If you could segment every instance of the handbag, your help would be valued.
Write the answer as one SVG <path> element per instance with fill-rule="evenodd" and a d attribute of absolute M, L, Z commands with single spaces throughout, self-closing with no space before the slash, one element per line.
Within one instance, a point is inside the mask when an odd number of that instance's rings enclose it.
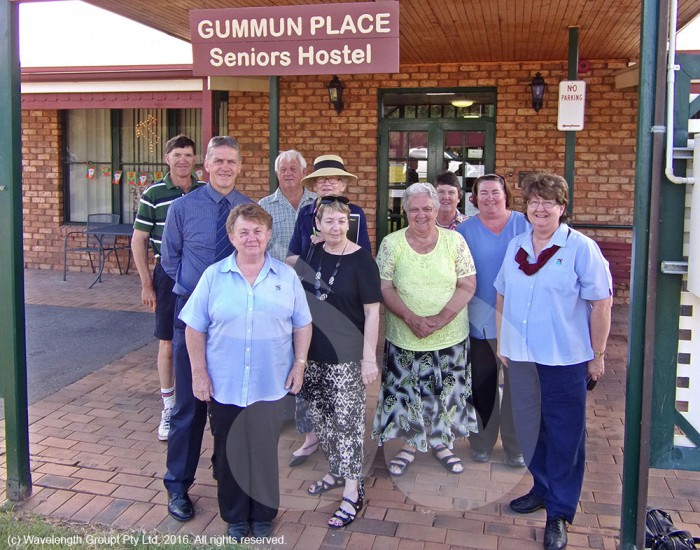
<path fill-rule="evenodd" d="M 660 509 L 648 508 L 647 511 L 645 524 L 646 528 L 645 539 L 645 547 L 654 550 L 692 550 L 698 548 L 695 543 L 700 543 L 700 539 L 693 537 L 691 533 L 687 531 L 677 529 L 674 525 L 670 516 L 666 511 Z"/>

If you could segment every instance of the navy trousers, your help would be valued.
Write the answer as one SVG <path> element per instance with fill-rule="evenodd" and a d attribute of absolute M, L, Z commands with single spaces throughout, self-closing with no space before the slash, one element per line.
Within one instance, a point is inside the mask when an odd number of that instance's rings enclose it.
<path fill-rule="evenodd" d="M 498 384 L 499 362 L 495 354 L 496 346 L 496 340 L 481 339 L 470 336 L 472 384 L 472 395 L 478 421 L 478 433 L 469 433 L 469 442 L 473 452 L 491 452 L 497 440 L 500 429 L 503 448 L 507 455 L 511 456 L 521 453 L 515 430 L 513 419 L 509 375 L 509 370 L 504 368 L 504 390 L 502 400 L 499 399 L 499 388 Z"/>
<path fill-rule="evenodd" d="M 214 439 L 215 458 L 213 459 L 217 482 L 217 493 L 221 518 L 230 523 L 249 521 L 272 521 L 277 514 L 279 505 L 278 443 L 282 425 L 285 402 L 284 398 L 274 401 L 262 401 L 243 407 L 211 401 L 210 409 L 210 422 Z"/>
<path fill-rule="evenodd" d="M 572 524 L 582 488 L 585 465 L 585 431 L 587 362 L 566 366 L 549 366 L 533 363 L 510 361 L 509 368 L 515 427 L 525 459 L 534 481 L 532 492 L 544 496 L 548 518 L 563 518 Z"/>
<path fill-rule="evenodd" d="M 173 353 L 173 366 L 175 378 L 176 402 L 171 417 L 171 425 L 168 437 L 167 470 L 164 479 L 165 488 L 170 492 L 181 493 L 187 491 L 194 481 L 200 454 L 203 435 L 207 417 L 207 404 L 193 396 L 191 366 L 185 340 L 185 324 L 178 317 L 188 298 L 179 295 L 176 300 L 174 316 Z"/>

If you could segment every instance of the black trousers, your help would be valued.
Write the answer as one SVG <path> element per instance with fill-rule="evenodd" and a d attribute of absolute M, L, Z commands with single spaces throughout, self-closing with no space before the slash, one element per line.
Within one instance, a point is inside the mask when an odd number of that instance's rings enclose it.
<path fill-rule="evenodd" d="M 277 515 L 279 504 L 278 444 L 284 417 L 285 399 L 274 401 L 263 401 L 254 403 L 246 407 L 222 404 L 212 400 L 209 409 L 209 418 L 214 440 L 214 454 L 213 463 L 217 480 L 217 492 L 221 518 L 228 523 L 259 521 L 271 521 Z"/>
<path fill-rule="evenodd" d="M 472 381 L 472 396 L 477 415 L 479 433 L 470 433 L 469 438 L 471 448 L 473 452 L 490 452 L 496 443 L 500 429 L 502 442 L 505 452 L 509 455 L 521 454 L 513 420 L 510 381 L 508 368 L 504 368 L 504 388 L 502 402 L 499 398 L 498 383 L 499 362 L 496 356 L 496 340 L 481 339 L 470 337 Z"/>

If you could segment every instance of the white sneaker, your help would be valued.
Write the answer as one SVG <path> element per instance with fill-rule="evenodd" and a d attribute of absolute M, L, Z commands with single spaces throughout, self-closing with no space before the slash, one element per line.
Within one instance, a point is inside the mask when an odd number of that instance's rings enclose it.
<path fill-rule="evenodd" d="M 161 441 L 167 441 L 170 428 L 170 423 L 172 408 L 164 408 L 161 415 L 161 420 L 158 429 L 158 439 Z"/>

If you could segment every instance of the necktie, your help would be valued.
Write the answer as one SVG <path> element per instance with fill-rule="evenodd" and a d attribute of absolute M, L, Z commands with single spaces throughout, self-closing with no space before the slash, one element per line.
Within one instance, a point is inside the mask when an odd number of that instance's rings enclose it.
<path fill-rule="evenodd" d="M 219 261 L 230 255 L 233 251 L 226 229 L 226 223 L 230 210 L 228 205 L 228 201 L 224 198 L 219 203 L 219 211 L 217 220 L 216 231 L 215 262 Z"/>
<path fill-rule="evenodd" d="M 561 247 L 557 245 L 552 245 L 551 247 L 544 250 L 540 253 L 535 264 L 528 263 L 527 259 L 528 253 L 521 247 L 516 254 L 515 259 L 519 265 L 519 269 L 529 276 L 534 274 L 547 263 L 547 262 Z"/>

